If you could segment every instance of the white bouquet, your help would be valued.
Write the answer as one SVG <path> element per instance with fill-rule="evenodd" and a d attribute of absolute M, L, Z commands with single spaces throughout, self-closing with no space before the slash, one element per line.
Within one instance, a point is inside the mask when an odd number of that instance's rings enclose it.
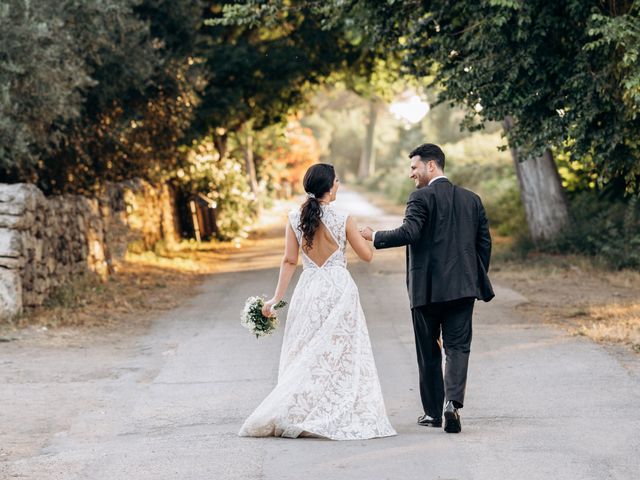
<path fill-rule="evenodd" d="M 265 317 L 262 313 L 262 309 L 266 300 L 261 296 L 252 296 L 247 299 L 241 314 L 241 325 L 249 330 L 258 337 L 271 334 L 279 324 L 277 316 L 269 317 Z M 286 306 L 286 302 L 282 300 L 272 307 L 274 311 Z"/>

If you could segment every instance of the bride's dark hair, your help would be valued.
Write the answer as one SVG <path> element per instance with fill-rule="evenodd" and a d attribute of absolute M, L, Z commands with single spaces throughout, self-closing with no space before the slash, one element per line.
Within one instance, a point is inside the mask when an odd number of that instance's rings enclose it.
<path fill-rule="evenodd" d="M 323 212 L 321 208 L 320 199 L 332 188 L 336 175 L 333 165 L 323 163 L 319 163 L 310 167 L 305 174 L 303 181 L 303 185 L 308 197 L 301 209 L 300 222 L 298 228 L 302 231 L 304 243 L 303 247 L 306 251 L 312 248 L 314 234 L 320 225 L 321 219 Z"/>

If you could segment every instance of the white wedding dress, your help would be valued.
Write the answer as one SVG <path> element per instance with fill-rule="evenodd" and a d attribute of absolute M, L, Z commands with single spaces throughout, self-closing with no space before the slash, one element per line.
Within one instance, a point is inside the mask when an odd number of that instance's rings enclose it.
<path fill-rule="evenodd" d="M 255 437 L 272 436 L 293 437 L 314 436 L 337 440 L 354 440 L 397 435 L 387 417 L 364 315 L 360 302 L 358 289 L 346 267 L 346 215 L 338 212 L 328 205 L 323 205 L 322 223 L 336 244 L 336 250 L 319 266 L 301 250 L 304 268 L 290 301 L 279 366 L 278 383 L 274 389 L 245 422 L 238 435 Z M 302 245 L 302 233 L 298 229 L 300 210 L 289 213 L 289 220 L 298 240 L 298 245 Z"/>

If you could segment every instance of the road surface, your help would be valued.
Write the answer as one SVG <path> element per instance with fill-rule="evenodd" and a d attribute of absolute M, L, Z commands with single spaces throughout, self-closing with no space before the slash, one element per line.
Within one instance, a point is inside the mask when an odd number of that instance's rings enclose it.
<path fill-rule="evenodd" d="M 184 305 L 159 317 L 148 331 L 138 336 L 59 346 L 20 342 L 0 343 L 0 479 L 23 478 L 43 480 L 192 479 L 311 479 L 488 479 L 640 479 L 640 388 L 637 375 L 625 366 L 625 360 L 604 347 L 551 326 L 526 322 L 515 308 L 527 298 L 505 286 L 496 285 L 496 299 L 477 305 L 466 404 L 462 412 L 463 433 L 456 435 L 415 425 L 420 409 L 412 327 L 404 281 L 404 249 L 377 252 L 372 264 L 353 261 L 349 267 L 359 287 L 388 412 L 399 436 L 367 441 L 336 442 L 318 439 L 240 438 L 236 434 L 243 421 L 275 384 L 283 327 L 273 336 L 257 340 L 239 325 L 239 312 L 248 295 L 273 293 L 281 251 L 271 248 L 242 253 L 226 272 L 211 276 Z M 402 220 L 378 210 L 354 192 L 341 192 L 336 206 L 352 211 L 359 221 L 381 228 L 397 225 Z"/>

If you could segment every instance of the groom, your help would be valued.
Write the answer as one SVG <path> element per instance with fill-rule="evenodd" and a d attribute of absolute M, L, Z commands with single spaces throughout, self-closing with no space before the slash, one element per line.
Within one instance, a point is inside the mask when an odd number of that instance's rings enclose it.
<path fill-rule="evenodd" d="M 413 321 L 420 379 L 420 391 L 424 414 L 418 418 L 418 425 L 441 427 L 444 404 L 444 431 L 451 433 L 461 432 L 459 409 L 463 407 L 472 334 L 472 316 L 475 299 L 490 301 L 494 295 L 487 273 L 489 268 L 491 241 L 487 220 L 481 200 L 476 194 L 452 184 L 444 174 L 445 154 L 436 144 L 422 144 L 410 153 L 410 176 L 415 182 L 417 190 L 409 196 L 403 224 L 394 230 L 373 232 L 369 226 L 361 230 L 362 237 L 372 241 L 376 249 L 407 246 L 407 284 Z M 442 373 L 441 332 L 446 358 L 444 377 Z"/>

